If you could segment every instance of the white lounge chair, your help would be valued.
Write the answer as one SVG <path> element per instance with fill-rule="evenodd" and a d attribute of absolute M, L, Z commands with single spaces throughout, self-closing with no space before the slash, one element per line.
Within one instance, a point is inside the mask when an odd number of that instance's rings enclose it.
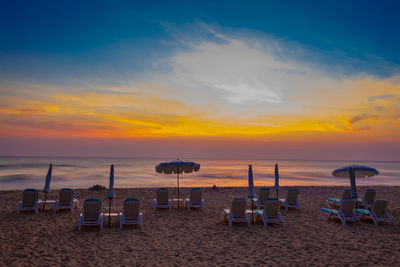
<path fill-rule="evenodd" d="M 320 213 L 321 217 L 326 220 L 328 220 L 332 218 L 336 218 L 341 220 L 343 226 L 346 226 L 346 221 L 355 221 L 360 223 L 360 221 L 354 208 L 356 201 L 355 199 L 351 198 L 346 198 L 341 201 L 340 208 L 337 210 L 330 208 L 321 208 Z"/>
<path fill-rule="evenodd" d="M 139 225 L 143 230 L 143 219 L 142 214 L 139 210 L 140 206 L 140 200 L 136 198 L 127 198 L 123 203 L 123 211 L 119 214 L 120 218 L 120 229 L 122 229 L 124 224 L 125 225 Z"/>
<path fill-rule="evenodd" d="M 284 224 L 284 220 L 279 211 L 280 205 L 280 200 L 277 198 L 268 198 L 265 202 L 264 208 L 262 212 L 259 212 L 264 224 L 264 227 L 266 227 L 268 223 L 279 223 Z"/>
<path fill-rule="evenodd" d="M 246 206 L 247 202 L 245 198 L 234 198 L 232 202 L 232 204 L 231 209 L 226 209 L 223 211 L 224 215 L 228 220 L 229 224 L 231 227 L 233 222 L 247 222 L 249 227 L 250 227 L 250 220 L 248 215 L 246 212 Z"/>
<path fill-rule="evenodd" d="M 280 199 L 281 204 L 285 207 L 286 211 L 288 211 L 288 208 L 292 208 L 301 209 L 301 206 L 299 201 L 298 200 L 299 190 L 297 189 L 289 189 L 287 193 L 287 195 L 286 199 Z"/>
<path fill-rule="evenodd" d="M 186 199 L 186 203 L 189 213 L 191 209 L 192 208 L 200 208 L 204 210 L 205 206 L 204 205 L 204 201 L 202 198 L 202 189 L 200 188 L 192 188 L 190 192 L 190 198 L 188 199 Z"/>
<path fill-rule="evenodd" d="M 372 206 L 374 202 L 376 194 L 376 190 L 372 189 L 368 189 L 365 193 L 363 198 L 361 199 L 362 198 L 357 199 L 357 203 L 362 205 L 366 209 L 370 209 Z"/>
<path fill-rule="evenodd" d="M 264 188 L 260 188 L 259 191 L 257 200 L 256 205 L 257 203 L 257 209 L 263 209 L 264 207 L 265 202 L 269 197 L 270 193 L 269 188 L 263 187 Z"/>
<path fill-rule="evenodd" d="M 350 189 L 345 189 L 343 192 L 342 198 L 341 199 L 335 198 L 328 198 L 326 201 L 327 206 L 330 207 L 339 207 L 341 203 L 341 200 L 347 198 L 352 198 L 352 190 Z"/>
<path fill-rule="evenodd" d="M 78 230 L 81 230 L 81 226 L 100 226 L 100 230 L 103 230 L 103 213 L 101 213 L 101 204 L 102 204 L 101 200 L 97 199 L 86 199 L 84 203 L 84 207 L 83 214 L 80 214 L 80 218 L 78 228 Z"/>
<path fill-rule="evenodd" d="M 77 208 L 78 202 L 78 200 L 77 199 L 73 197 L 74 193 L 75 192 L 71 189 L 67 188 L 61 188 L 59 192 L 59 200 L 57 200 L 53 210 L 55 212 L 58 210 L 70 210 L 70 212 L 73 212 L 73 208 Z"/>
<path fill-rule="evenodd" d="M 35 189 L 30 189 L 25 189 L 23 192 L 23 200 L 19 202 L 19 204 L 17 212 L 18 213 L 21 211 L 33 211 L 36 213 L 37 213 L 39 208 L 40 200 L 38 197 L 38 191 Z"/>
<path fill-rule="evenodd" d="M 154 199 L 154 208 L 168 208 L 171 212 L 172 204 L 171 206 L 171 201 L 169 198 L 168 189 L 166 188 L 158 188 L 156 194 L 156 199 Z"/>
<path fill-rule="evenodd" d="M 392 220 L 391 216 L 389 214 L 386 209 L 387 207 L 387 201 L 385 200 L 375 200 L 372 206 L 371 210 L 365 209 L 358 209 L 356 210 L 361 219 L 364 217 L 368 218 L 373 220 L 374 223 L 377 227 L 379 224 L 379 222 L 384 222 L 393 223 Z"/>

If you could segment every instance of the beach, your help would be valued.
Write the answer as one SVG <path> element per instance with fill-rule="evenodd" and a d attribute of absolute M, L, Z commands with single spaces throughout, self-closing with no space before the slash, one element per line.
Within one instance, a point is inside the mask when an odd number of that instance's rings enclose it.
<path fill-rule="evenodd" d="M 357 187 L 361 197 L 367 188 L 376 188 L 377 198 L 389 200 L 388 210 L 393 219 L 393 225 L 381 225 L 377 228 L 371 221 L 364 221 L 360 224 L 350 223 L 345 227 L 339 222 L 321 220 L 319 213 L 321 207 L 326 207 L 325 200 L 329 197 L 340 197 L 345 187 L 323 186 L 299 186 L 302 210 L 281 210 L 285 223 L 284 227 L 277 225 L 264 227 L 262 222 L 258 221 L 249 228 L 246 224 L 234 224 L 231 228 L 223 221 L 222 210 L 230 207 L 233 197 L 247 197 L 247 187 L 219 187 L 215 190 L 208 187 L 203 189 L 203 196 L 205 203 L 205 210 L 194 210 L 189 213 L 186 209 L 154 210 L 153 205 L 156 188 L 115 188 L 116 197 L 112 202 L 112 212 L 120 212 L 123 200 L 128 197 L 140 198 L 144 225 L 142 232 L 139 227 L 128 227 L 121 230 L 114 220 L 112 228 L 104 227 L 104 231 L 88 228 L 78 231 L 78 222 L 83 202 L 86 198 L 97 198 L 103 200 L 102 213 L 108 213 L 107 191 L 90 191 L 86 189 L 75 189 L 75 196 L 80 202 L 79 208 L 72 213 L 66 212 L 46 212 L 17 214 L 17 206 L 22 197 L 22 190 L 0 191 L 0 211 L 2 215 L 0 222 L 0 266 L 16 266 L 25 265 L 44 266 L 63 265 L 72 266 L 79 265 L 96 266 L 100 265 L 135 266 L 251 266 L 269 265 L 276 266 L 310 265 L 353 266 L 400 266 L 400 242 L 400 186 L 391 186 Z M 58 200 L 58 190 L 51 190 L 47 199 Z M 285 198 L 288 187 L 282 187 L 279 192 L 279 197 Z M 181 195 L 189 196 L 189 188 L 181 188 Z M 170 195 L 175 192 L 175 188 L 170 188 Z M 40 198 L 44 199 L 44 194 L 40 191 Z"/>

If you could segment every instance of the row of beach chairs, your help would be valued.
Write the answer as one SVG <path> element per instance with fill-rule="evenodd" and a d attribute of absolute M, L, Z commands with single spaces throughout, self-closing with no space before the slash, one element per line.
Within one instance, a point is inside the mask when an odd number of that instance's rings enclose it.
<path fill-rule="evenodd" d="M 321 217 L 327 220 L 335 218 L 340 220 L 345 227 L 347 221 L 353 221 L 360 222 L 363 217 L 372 219 L 377 226 L 381 222 L 391 222 L 392 220 L 389 214 L 386 210 L 387 204 L 387 200 L 375 200 L 376 191 L 372 189 L 367 190 L 362 199 L 355 199 L 351 198 L 351 190 L 347 189 L 343 192 L 342 199 L 330 198 L 325 201 L 329 208 L 322 208 L 320 211 Z M 258 198 L 250 203 L 251 205 L 256 206 L 256 210 L 251 209 L 251 216 L 261 217 L 265 227 L 270 223 L 277 223 L 284 224 L 284 220 L 279 210 L 284 207 L 287 211 L 289 208 L 302 209 L 298 199 L 299 189 L 289 189 L 285 199 L 270 198 L 269 192 L 269 188 L 261 188 L 258 193 Z M 98 199 L 87 199 L 84 203 L 83 212 L 80 216 L 78 228 L 80 230 L 82 226 L 99 226 L 103 230 L 103 213 L 101 213 L 101 208 L 102 202 Z M 142 214 L 139 210 L 140 206 L 140 200 L 136 198 L 127 198 L 123 203 L 123 209 L 119 214 L 121 230 L 124 225 L 138 225 L 143 228 L 143 218 Z M 242 198 L 233 198 L 231 209 L 223 209 L 224 218 L 228 220 L 229 226 L 234 222 L 246 222 L 250 227 L 250 212 L 246 208 L 249 200 Z M 53 211 L 62 210 L 72 210 L 78 206 L 78 200 L 74 197 L 74 191 L 71 189 L 64 188 L 59 191 L 59 198 L 53 206 Z M 18 211 L 33 211 L 37 213 L 41 203 L 36 189 L 26 189 L 23 193 L 23 200 L 19 202 Z M 190 192 L 190 197 L 184 202 L 189 212 L 193 208 L 199 208 L 204 209 L 204 202 L 201 188 L 192 188 Z M 169 197 L 167 188 L 159 188 L 156 192 L 156 197 L 154 200 L 154 208 L 166 208 L 171 211 L 172 205 L 172 201 Z"/>
<path fill-rule="evenodd" d="M 250 216 L 261 217 L 265 227 L 270 223 L 275 223 L 284 224 L 284 220 L 280 212 L 280 208 L 285 208 L 287 212 L 288 208 L 302 209 L 299 200 L 298 202 L 299 189 L 289 189 L 287 195 L 286 199 L 270 198 L 270 192 L 269 188 L 264 187 L 259 189 L 258 196 L 256 200 L 251 202 L 251 205 L 256 205 L 257 209 L 255 210 L 246 210 L 248 201 L 244 198 L 233 198 L 231 209 L 224 209 L 222 213 L 224 216 L 224 221 L 228 220 L 229 227 L 230 225 L 231 227 L 233 222 L 242 222 L 247 223 L 250 228 L 251 223 Z"/>
<path fill-rule="evenodd" d="M 348 189 L 345 189 L 341 199 L 333 198 L 328 198 L 326 201 L 328 208 L 321 208 L 320 213 L 321 217 L 326 220 L 334 219 L 338 219 L 342 222 L 343 226 L 346 226 L 346 221 L 351 221 L 360 223 L 363 218 L 372 220 L 377 227 L 380 222 L 385 222 L 392 223 L 392 219 L 387 210 L 388 201 L 381 199 L 375 199 L 376 195 L 376 191 L 373 189 L 368 189 L 365 193 L 364 197 L 356 199 L 352 198 L 352 190 Z"/>
<path fill-rule="evenodd" d="M 17 213 L 21 211 L 33 211 L 37 213 L 42 202 L 39 197 L 39 192 L 35 189 L 25 189 L 23 193 L 23 200 L 19 202 Z M 59 192 L 59 198 L 53 206 L 53 211 L 55 212 L 58 210 L 69 210 L 72 212 L 74 208 L 78 208 L 78 200 L 73 197 L 74 193 L 73 189 L 66 188 L 62 188 Z"/>

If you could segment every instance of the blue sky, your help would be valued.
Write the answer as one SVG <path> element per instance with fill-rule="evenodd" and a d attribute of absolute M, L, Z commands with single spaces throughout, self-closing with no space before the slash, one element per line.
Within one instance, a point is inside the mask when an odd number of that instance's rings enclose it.
<path fill-rule="evenodd" d="M 338 72 L 349 73 L 364 72 L 382 77 L 387 77 L 399 72 L 400 56 L 398 49 L 400 45 L 400 24 L 397 15 L 400 5 L 398 1 L 256 1 L 249 2 L 231 1 L 142 1 L 9 1 L 2 4 L 0 20 L 0 54 L 2 78 L 9 77 L 39 79 L 51 79 L 48 74 L 55 78 L 77 76 L 92 76 L 108 74 L 131 74 L 131 70 L 140 71 L 149 68 L 156 68 L 152 62 L 156 59 L 167 57 L 177 49 L 181 49 L 185 46 L 178 40 L 181 35 L 192 38 L 207 38 L 207 34 L 193 26 L 199 23 L 215 26 L 230 34 L 274 37 L 285 43 L 295 44 L 312 53 L 302 55 L 304 60 L 335 68 Z"/>

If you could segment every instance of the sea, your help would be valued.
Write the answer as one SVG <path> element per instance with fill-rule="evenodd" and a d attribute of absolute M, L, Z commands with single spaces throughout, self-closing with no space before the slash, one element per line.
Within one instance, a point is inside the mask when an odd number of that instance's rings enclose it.
<path fill-rule="evenodd" d="M 160 174 L 155 172 L 155 167 L 158 163 L 171 161 L 175 159 L 155 158 L 107 158 L 53 157 L 0 157 L 0 190 L 21 190 L 27 188 L 43 189 L 49 164 L 53 164 L 51 188 L 56 189 L 65 187 L 72 188 L 88 188 L 93 185 L 98 184 L 108 187 L 111 163 L 115 169 L 115 188 L 130 188 L 175 187 L 177 183 L 177 175 Z M 344 186 L 349 185 L 349 180 L 344 178 L 337 178 L 332 176 L 332 171 L 337 168 L 353 164 L 369 166 L 377 169 L 380 173 L 374 177 L 357 179 L 357 185 L 364 186 L 400 186 L 400 162 L 371 161 L 282 160 L 222 160 L 186 159 L 201 164 L 199 172 L 180 175 L 180 186 L 184 187 L 239 186 L 248 186 L 248 165 L 252 164 L 255 186 L 274 186 L 274 175 L 275 163 L 279 165 L 280 186 Z"/>

